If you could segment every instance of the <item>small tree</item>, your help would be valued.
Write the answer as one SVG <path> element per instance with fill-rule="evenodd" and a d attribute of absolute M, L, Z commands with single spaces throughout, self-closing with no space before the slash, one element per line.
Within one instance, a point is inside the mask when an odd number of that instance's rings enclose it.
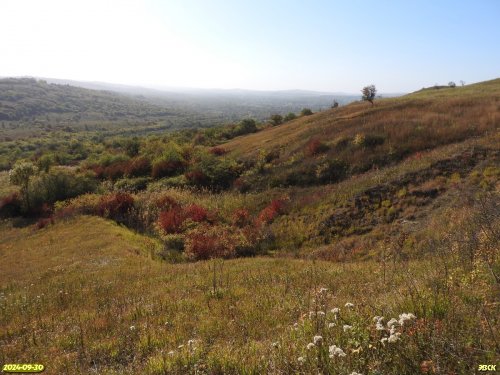
<path fill-rule="evenodd" d="M 370 86 L 366 86 L 361 90 L 362 94 L 362 100 L 367 101 L 369 101 L 372 105 L 373 107 L 373 101 L 375 98 L 377 90 L 376 89 L 375 85 L 368 85 Z"/>
<path fill-rule="evenodd" d="M 28 162 L 22 162 L 14 166 L 14 168 L 10 170 L 9 175 L 9 179 L 11 183 L 15 185 L 20 186 L 22 196 L 24 200 L 25 206 L 28 212 L 30 209 L 29 184 L 31 177 L 37 173 L 37 169 L 32 163 Z"/>
<path fill-rule="evenodd" d="M 339 105 L 339 104 L 334 98 L 331 108 L 333 109 L 338 107 Z"/>
<path fill-rule="evenodd" d="M 296 119 L 297 115 L 296 117 L 295 113 L 291 112 L 289 113 L 285 116 L 284 121 L 290 121 Z"/>
<path fill-rule="evenodd" d="M 450 88 L 454 88 L 456 87 L 456 83 L 452 81 L 451 80 L 448 84 L 448 85 Z"/>
<path fill-rule="evenodd" d="M 461 80 L 460 81 L 461 86 L 464 86 L 465 85 L 465 81 Z"/>
<path fill-rule="evenodd" d="M 256 123 L 254 119 L 245 119 L 240 122 L 238 129 L 238 133 L 242 135 L 244 134 L 253 133 L 257 131 L 257 128 Z"/>

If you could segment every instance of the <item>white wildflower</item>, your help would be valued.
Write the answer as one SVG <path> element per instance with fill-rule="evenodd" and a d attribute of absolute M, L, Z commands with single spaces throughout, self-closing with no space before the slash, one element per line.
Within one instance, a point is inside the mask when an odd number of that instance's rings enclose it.
<path fill-rule="evenodd" d="M 328 324 L 328 328 L 332 328 L 336 326 L 336 323 L 332 322 Z"/>
<path fill-rule="evenodd" d="M 337 345 L 331 345 L 333 346 L 329 346 L 329 357 L 332 358 L 335 356 L 341 357 L 345 357 L 346 355 L 346 354 L 341 348 L 336 346 Z"/>
<path fill-rule="evenodd" d="M 399 321 L 394 318 L 393 318 L 387 323 L 387 327 L 389 327 L 389 328 L 397 324 L 398 322 Z"/>
<path fill-rule="evenodd" d="M 132 331 L 136 329 L 137 328 L 133 325 L 132 325 L 128 328 Z"/>
<path fill-rule="evenodd" d="M 331 313 L 336 314 L 337 314 L 341 311 L 340 310 L 339 308 L 333 308 L 331 311 Z"/>
<path fill-rule="evenodd" d="M 317 316 L 325 316 L 325 312 L 321 311 L 318 311 L 317 314 Z"/>
<path fill-rule="evenodd" d="M 389 343 L 393 343 L 398 341 L 400 338 L 401 333 L 400 335 L 400 333 L 396 333 L 389 336 L 388 341 Z"/>
<path fill-rule="evenodd" d="M 376 322 L 380 323 L 384 318 L 383 316 L 375 316 L 373 319 L 374 322 Z"/>
<path fill-rule="evenodd" d="M 343 331 L 346 332 L 347 332 L 347 331 L 352 329 L 352 326 L 350 325 L 343 325 Z"/>
<path fill-rule="evenodd" d="M 354 306 L 355 305 L 349 302 L 348 301 L 345 305 L 346 308 L 353 308 Z"/>
<path fill-rule="evenodd" d="M 405 322 L 417 318 L 411 313 L 404 313 L 399 315 L 399 323 L 402 327 L 403 326 Z"/>
<path fill-rule="evenodd" d="M 309 314 L 309 318 L 312 319 L 316 314 L 316 312 L 312 311 L 310 311 Z"/>
<path fill-rule="evenodd" d="M 393 326 L 390 328 L 390 332 L 389 330 L 390 335 L 392 335 L 396 333 L 396 328 L 397 327 Z"/>
<path fill-rule="evenodd" d="M 178 349 L 181 349 L 185 346 L 182 344 L 178 346 Z"/>
<path fill-rule="evenodd" d="M 173 350 L 171 351 L 170 352 L 169 350 L 168 355 L 174 355 L 175 353 Z"/>
<path fill-rule="evenodd" d="M 319 335 L 317 335 L 313 337 L 313 340 L 314 344 L 318 345 L 319 343 L 320 345 L 323 340 L 323 337 Z"/>
<path fill-rule="evenodd" d="M 297 361 L 300 363 L 305 363 L 305 361 L 306 361 L 304 357 L 300 356 L 302 357 L 298 357 Z"/>
<path fill-rule="evenodd" d="M 325 293 L 329 290 L 327 288 L 320 288 L 319 293 Z"/>
<path fill-rule="evenodd" d="M 315 344 L 313 343 L 308 343 L 310 344 L 306 344 L 308 345 L 306 346 L 308 350 L 310 350 L 315 347 Z"/>
<path fill-rule="evenodd" d="M 381 343 L 385 343 L 388 339 L 389 338 L 385 337 L 380 340 Z"/>
<path fill-rule="evenodd" d="M 379 322 L 377 322 L 376 325 L 376 330 L 380 331 L 385 330 L 385 327 Z"/>
<path fill-rule="evenodd" d="M 270 345 L 274 348 L 276 348 L 280 345 L 279 344 L 278 342 L 274 342 Z"/>

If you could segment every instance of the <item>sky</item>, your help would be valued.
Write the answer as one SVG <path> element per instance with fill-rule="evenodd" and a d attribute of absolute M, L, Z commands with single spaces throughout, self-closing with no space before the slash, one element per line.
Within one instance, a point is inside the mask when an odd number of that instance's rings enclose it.
<path fill-rule="evenodd" d="M 380 92 L 408 92 L 436 84 L 446 84 L 450 81 L 471 83 L 500 77 L 500 0 L 422 0 L 404 1 L 382 0 L 247 0 L 136 0 L 2 0 L 0 30 L 0 76 L 29 76 L 115 83 L 158 88 L 174 87 L 276 90 L 295 89 L 356 93 L 366 84 L 375 84 Z"/>

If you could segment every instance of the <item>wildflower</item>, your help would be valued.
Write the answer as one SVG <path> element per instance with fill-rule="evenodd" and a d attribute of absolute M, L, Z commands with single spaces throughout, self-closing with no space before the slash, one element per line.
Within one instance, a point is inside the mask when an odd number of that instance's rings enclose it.
<path fill-rule="evenodd" d="M 320 345 L 323 340 L 323 337 L 319 335 L 317 335 L 313 337 L 313 340 L 314 344 L 318 345 L 319 343 Z"/>
<path fill-rule="evenodd" d="M 384 342 L 388 341 L 388 338 L 386 337 L 383 338 L 379 341 L 382 343 L 386 343 Z"/>
<path fill-rule="evenodd" d="M 394 318 L 393 318 L 387 323 L 387 327 L 389 327 L 389 328 L 393 326 L 398 323 L 398 322 L 399 321 Z"/>
<path fill-rule="evenodd" d="M 310 344 L 306 344 L 308 345 L 306 346 L 308 350 L 310 350 L 315 347 L 315 344 L 313 343 L 308 343 Z"/>
<path fill-rule="evenodd" d="M 299 325 L 298 323 L 294 323 L 293 327 L 296 331 L 297 329 L 298 331 Z"/>
<path fill-rule="evenodd" d="M 336 326 L 336 325 L 337 324 L 332 322 L 328 324 L 328 328 L 332 328 Z"/>
<path fill-rule="evenodd" d="M 387 341 L 390 343 L 392 343 L 397 342 L 400 338 L 401 333 L 400 335 L 400 333 L 397 333 L 390 335 Z"/>
<path fill-rule="evenodd" d="M 399 323 L 402 327 L 406 321 L 411 320 L 417 318 L 411 313 L 404 313 L 399 315 Z"/>
<path fill-rule="evenodd" d="M 197 340 L 191 339 L 189 340 L 188 340 L 187 344 L 190 349 L 193 349 L 194 345 L 196 341 Z"/>
<path fill-rule="evenodd" d="M 376 330 L 383 331 L 381 330 L 385 330 L 385 327 L 379 322 L 377 322 L 376 325 Z"/>
<path fill-rule="evenodd" d="M 352 326 L 350 325 L 343 325 L 343 331 L 346 332 L 347 332 L 347 331 L 352 329 Z"/>
<path fill-rule="evenodd" d="M 178 349 L 181 349 L 185 346 L 182 344 L 178 346 Z"/>
<path fill-rule="evenodd" d="M 311 319 L 317 314 L 313 311 L 310 311 L 309 314 L 309 318 Z"/>
<path fill-rule="evenodd" d="M 173 355 L 176 353 L 172 350 L 168 352 L 168 355 Z"/>
<path fill-rule="evenodd" d="M 302 357 L 298 357 L 297 361 L 300 363 L 305 363 L 305 361 L 306 361 L 304 357 L 300 356 Z"/>
<path fill-rule="evenodd" d="M 277 348 L 279 346 L 278 342 L 274 342 L 270 345 L 274 348 Z"/>
<path fill-rule="evenodd" d="M 384 318 L 383 316 L 375 316 L 373 319 L 374 322 L 376 322 L 380 323 Z"/>
<path fill-rule="evenodd" d="M 321 311 L 318 311 L 317 314 L 317 316 L 325 316 L 325 312 Z"/>
<path fill-rule="evenodd" d="M 397 327 L 393 326 L 390 328 L 390 332 L 389 330 L 390 335 L 394 335 L 396 332 L 396 328 Z"/>
<path fill-rule="evenodd" d="M 338 314 L 340 311 L 340 309 L 338 308 L 334 308 L 330 311 L 334 314 Z"/>
<path fill-rule="evenodd" d="M 325 293 L 329 290 L 326 288 L 321 288 L 319 291 L 319 293 Z"/>
<path fill-rule="evenodd" d="M 341 357 L 345 357 L 346 355 L 346 354 L 341 348 L 336 346 L 337 345 L 333 345 L 329 347 L 329 357 L 332 358 L 335 356 Z"/>
<path fill-rule="evenodd" d="M 133 325 L 132 325 L 128 328 L 132 331 L 136 329 L 137 328 Z"/>
<path fill-rule="evenodd" d="M 346 308 L 353 308 L 354 306 L 355 305 L 349 302 L 348 301 L 345 305 Z"/>

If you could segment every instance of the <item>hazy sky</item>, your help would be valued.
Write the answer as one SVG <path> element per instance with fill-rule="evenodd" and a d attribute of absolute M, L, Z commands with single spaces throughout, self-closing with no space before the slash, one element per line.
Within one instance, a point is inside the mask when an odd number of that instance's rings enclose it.
<path fill-rule="evenodd" d="M 373 83 L 383 92 L 411 91 L 437 83 L 446 84 L 451 80 L 470 83 L 500 77 L 500 0 L 375 0 L 324 0 L 218 0 L 138 1 L 116 0 L 1 0 L 0 38 L 2 50 L 0 58 L 0 76 L 18 76 L 23 75 L 119 83 L 157 87 L 166 86 L 214 88 L 282 89 L 308 89 L 330 91 L 358 92 L 363 85 Z"/>

